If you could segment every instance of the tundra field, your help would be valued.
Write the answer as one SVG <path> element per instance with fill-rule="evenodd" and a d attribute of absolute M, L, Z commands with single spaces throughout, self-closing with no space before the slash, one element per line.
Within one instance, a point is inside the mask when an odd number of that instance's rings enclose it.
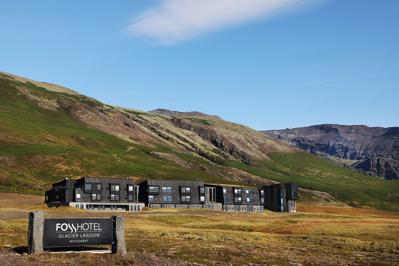
<path fill-rule="evenodd" d="M 137 264 L 142 265 L 194 265 L 202 264 L 235 265 L 399 265 L 399 213 L 389 212 L 366 208 L 352 208 L 338 202 L 329 200 L 317 201 L 310 201 L 310 197 L 302 192 L 304 200 L 298 202 L 298 212 L 293 214 L 266 212 L 261 214 L 243 213 L 230 213 L 206 210 L 182 209 L 147 209 L 140 213 L 122 213 L 126 220 L 125 230 L 128 255 L 124 257 L 106 254 L 72 254 L 48 253 L 26 256 L 28 212 L 32 210 L 43 209 L 48 217 L 65 216 L 75 217 L 88 216 L 95 217 L 113 215 L 108 213 L 85 212 L 67 207 L 47 209 L 43 204 L 43 197 L 9 193 L 0 193 L 0 260 L 3 265 L 19 265 L 23 264 L 36 265 L 108 265 L 112 264 L 121 265 Z"/>

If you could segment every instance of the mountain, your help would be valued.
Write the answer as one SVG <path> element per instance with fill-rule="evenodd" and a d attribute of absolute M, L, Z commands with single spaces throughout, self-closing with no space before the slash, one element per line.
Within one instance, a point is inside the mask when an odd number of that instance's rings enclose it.
<path fill-rule="evenodd" d="M 149 112 L 149 113 L 168 116 L 170 117 L 179 116 L 194 116 L 208 118 L 213 118 L 221 120 L 222 119 L 218 116 L 214 115 L 210 115 L 200 112 L 197 111 L 185 112 L 174 111 L 165 109 L 158 109 L 150 111 Z"/>
<path fill-rule="evenodd" d="M 381 128 L 383 127 L 369 127 L 361 125 L 353 125 L 349 126 L 341 125 L 333 125 L 325 124 L 299 128 L 279 130 L 272 130 L 264 132 L 269 136 L 273 136 L 277 139 L 286 141 L 310 153 L 317 154 L 331 158 L 345 165 L 362 171 L 367 174 L 386 178 L 387 179 L 399 179 L 399 127 Z"/>
<path fill-rule="evenodd" d="M 190 179 L 216 183 L 247 184 L 255 185 L 273 182 L 296 182 L 306 189 L 326 192 L 338 199 L 354 206 L 371 206 L 384 209 L 399 210 L 399 182 L 391 182 L 370 177 L 305 152 L 286 143 L 245 126 L 223 120 L 219 117 L 196 112 L 180 112 L 165 110 L 158 110 L 147 112 L 108 105 L 58 85 L 35 81 L 5 73 L 0 73 L 0 191 L 9 191 L 42 194 L 53 182 L 66 177 L 77 177 L 82 175 L 141 178 Z"/>

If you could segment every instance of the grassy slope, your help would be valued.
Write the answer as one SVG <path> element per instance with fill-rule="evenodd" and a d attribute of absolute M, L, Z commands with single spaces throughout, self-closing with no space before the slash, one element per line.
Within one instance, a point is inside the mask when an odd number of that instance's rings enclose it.
<path fill-rule="evenodd" d="M 166 151 L 166 147 L 155 147 L 151 148 L 134 145 L 99 131 L 90 128 L 70 117 L 67 112 L 46 110 L 38 107 L 35 103 L 18 94 L 12 83 L 6 80 L 0 79 L 0 190 L 13 191 L 39 192 L 51 182 L 67 176 L 92 175 L 130 176 L 174 178 L 201 179 L 212 181 L 216 181 L 211 170 L 218 171 L 214 166 L 204 160 L 191 156 L 185 156 L 194 164 L 203 164 L 211 171 L 206 172 L 197 168 L 187 170 L 169 161 L 155 158 L 149 155 L 149 151 Z M 44 91 L 39 88 L 33 88 L 37 94 L 44 94 L 49 98 L 54 96 L 52 92 Z M 223 179 L 217 176 L 217 180 Z"/>
<path fill-rule="evenodd" d="M 398 200 L 399 198 L 399 182 L 379 179 L 371 176 L 367 176 L 329 161 L 307 153 L 300 152 L 291 154 L 277 153 L 269 154 L 271 160 L 258 163 L 258 167 L 251 167 L 230 162 L 230 164 L 249 172 L 262 177 L 267 177 L 273 180 L 284 182 L 297 182 L 303 187 L 314 190 L 327 192 L 339 199 L 348 203 L 354 206 L 366 205 L 379 208 L 395 210 L 399 210 Z"/>
<path fill-rule="evenodd" d="M 0 78 L 0 191 L 19 191 L 33 193 L 41 193 L 51 182 L 66 177 L 85 175 L 120 176 L 136 176 L 147 178 L 198 179 L 214 182 L 228 182 L 223 168 L 191 154 L 180 154 L 166 147 L 149 147 L 134 145 L 102 132 L 90 128 L 74 119 L 65 111 L 53 111 L 40 108 L 33 102 L 17 92 L 15 86 L 22 86 L 21 84 Z M 269 155 L 271 160 L 259 162 L 254 166 L 248 166 L 234 161 L 226 164 L 262 177 L 278 181 L 294 181 L 307 188 L 328 192 L 340 199 L 355 205 L 367 205 L 386 209 L 399 210 L 399 182 L 385 181 L 363 175 L 308 154 L 301 152 L 292 154 L 274 153 Z M 74 95 L 51 92 L 33 85 L 29 85 L 33 93 L 49 99 L 64 97 L 86 104 L 96 104 L 96 102 Z M 150 151 L 160 151 L 177 154 L 191 165 L 190 170 L 166 160 L 156 158 L 150 155 Z"/>

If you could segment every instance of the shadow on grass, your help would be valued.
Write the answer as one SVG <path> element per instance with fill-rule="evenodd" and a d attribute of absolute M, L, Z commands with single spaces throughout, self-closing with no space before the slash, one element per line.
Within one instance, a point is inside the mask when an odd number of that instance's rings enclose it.
<path fill-rule="evenodd" d="M 15 247 L 10 250 L 12 250 L 17 253 L 19 254 L 28 253 L 28 247 L 26 246 L 18 246 L 20 247 Z"/>

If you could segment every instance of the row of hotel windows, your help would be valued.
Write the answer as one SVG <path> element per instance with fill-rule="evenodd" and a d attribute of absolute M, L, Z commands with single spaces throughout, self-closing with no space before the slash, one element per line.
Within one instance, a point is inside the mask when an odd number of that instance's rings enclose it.
<path fill-rule="evenodd" d="M 173 197 L 170 195 L 163 195 L 162 197 L 162 201 L 165 202 L 171 202 L 173 201 Z M 191 196 L 189 195 L 182 195 L 180 198 L 182 202 L 190 202 L 191 200 Z M 242 197 L 235 197 L 234 199 L 236 203 L 241 202 L 242 202 Z M 154 200 L 154 195 L 149 195 L 148 197 L 148 201 L 151 202 L 155 201 Z M 200 196 L 200 200 L 201 202 L 205 202 L 205 196 Z M 251 201 L 252 203 L 252 199 L 248 197 L 249 198 L 245 198 L 246 202 L 250 203 Z M 263 197 L 262 199 L 261 197 L 261 203 L 265 202 L 264 201 Z"/>
<path fill-rule="evenodd" d="M 86 183 L 84 187 L 84 189 L 86 193 L 93 192 L 93 187 L 97 188 L 96 189 L 95 193 L 90 193 L 91 195 L 91 201 L 101 201 L 102 197 L 100 193 L 102 188 L 102 184 L 96 184 Z M 120 189 L 120 185 L 116 184 L 111 184 L 110 187 L 110 200 L 113 201 L 120 201 L 120 194 L 119 196 Z M 128 201 L 134 201 L 134 195 L 132 194 L 134 191 L 134 185 L 128 185 L 128 196 Z M 76 193 L 76 199 L 79 200 L 81 199 L 81 195 L 80 193 Z"/>
<path fill-rule="evenodd" d="M 189 195 L 182 195 L 180 198 L 181 202 L 191 202 L 191 196 Z M 165 202 L 171 202 L 173 201 L 173 197 L 170 195 L 166 195 L 162 196 L 162 201 Z M 153 195 L 149 195 L 148 197 L 148 201 L 150 202 L 154 202 L 154 197 Z M 205 196 L 200 196 L 200 200 L 201 202 L 205 202 Z"/>
<path fill-rule="evenodd" d="M 91 201 L 101 201 L 102 197 L 101 194 L 97 194 L 93 193 L 91 195 Z M 120 199 L 120 195 L 118 194 L 110 194 L 110 200 L 113 201 L 119 201 Z M 128 201 L 134 201 L 134 196 L 130 194 L 128 196 Z M 80 193 L 76 193 L 76 199 L 79 200 L 81 199 L 81 195 Z"/>
<path fill-rule="evenodd" d="M 160 191 L 158 186 L 149 186 L 149 192 L 152 193 L 159 193 L 159 191 Z M 191 193 L 191 187 L 181 187 L 181 192 L 184 193 Z M 161 187 L 161 192 L 172 192 L 172 187 Z M 242 193 L 242 189 L 237 188 L 233 190 L 235 194 L 240 194 Z M 205 193 L 205 189 L 204 187 L 200 187 L 200 192 L 201 194 Z M 247 194 L 251 193 L 250 192 L 250 190 L 246 189 L 243 191 Z M 225 187 L 223 190 L 223 193 L 227 194 L 227 190 Z M 261 192 L 262 196 L 264 193 L 264 192 L 262 189 Z"/>
<path fill-rule="evenodd" d="M 85 193 L 92 192 L 94 189 L 95 187 L 95 191 L 101 191 L 102 189 L 102 184 L 99 184 L 85 183 L 84 188 Z M 116 184 L 111 184 L 110 186 L 110 190 L 115 192 L 119 192 L 120 190 L 120 185 Z M 133 192 L 134 190 L 134 185 L 128 185 L 128 190 L 129 192 Z M 169 188 L 171 189 L 170 186 Z"/>
<path fill-rule="evenodd" d="M 234 194 L 242 194 L 242 189 L 238 188 L 235 188 L 234 190 Z M 246 189 L 243 191 L 247 194 L 251 193 L 250 192 L 250 190 Z M 227 189 L 225 187 L 223 190 L 224 195 L 225 194 L 227 193 Z M 261 190 L 261 195 L 263 195 L 263 192 L 265 191 Z"/>
<path fill-rule="evenodd" d="M 158 186 L 149 186 L 148 191 L 150 193 L 159 193 L 160 191 L 160 187 Z M 181 194 L 182 193 L 191 193 L 191 187 L 180 187 Z M 161 187 L 161 192 L 172 192 L 172 187 L 168 186 L 169 187 Z M 242 194 L 242 189 L 238 188 L 234 189 L 234 194 Z M 200 194 L 204 194 L 205 193 L 205 189 L 204 187 L 200 187 Z M 250 190 L 246 189 L 243 191 L 247 194 L 251 193 L 250 192 Z M 225 187 L 223 190 L 223 193 L 227 194 L 227 190 Z M 264 195 L 264 191 L 262 189 L 261 191 L 261 195 Z"/>
<path fill-rule="evenodd" d="M 96 183 L 85 183 L 84 186 L 84 191 L 85 193 L 89 193 L 95 191 L 101 191 L 102 189 L 102 184 Z M 120 191 L 120 185 L 116 184 L 111 184 L 110 186 L 110 190 L 112 191 L 116 191 L 116 192 Z M 132 185 L 128 185 L 128 191 L 132 191 L 131 192 L 134 190 L 134 186 Z M 56 190 L 65 190 L 65 187 L 63 186 L 59 187 L 57 187 Z"/>
<path fill-rule="evenodd" d="M 171 202 L 173 201 L 173 197 L 170 195 L 166 195 L 162 196 L 162 201 L 165 202 Z M 154 200 L 154 196 L 153 195 L 149 195 L 148 197 L 148 201 L 151 202 L 155 201 Z"/>
<path fill-rule="evenodd" d="M 242 197 L 235 197 L 234 200 L 236 203 L 242 202 Z M 252 201 L 252 199 L 250 198 L 245 198 L 245 199 L 247 203 L 251 203 Z"/>
<path fill-rule="evenodd" d="M 149 186 L 148 191 L 149 193 L 156 194 L 160 192 L 160 191 L 165 193 L 169 193 L 173 192 L 172 187 L 168 186 L 165 187 L 161 187 L 161 190 L 159 186 Z M 181 194 L 182 193 L 191 193 L 191 187 L 180 187 Z M 204 187 L 201 187 L 200 189 L 200 193 L 205 193 L 205 191 Z"/>

